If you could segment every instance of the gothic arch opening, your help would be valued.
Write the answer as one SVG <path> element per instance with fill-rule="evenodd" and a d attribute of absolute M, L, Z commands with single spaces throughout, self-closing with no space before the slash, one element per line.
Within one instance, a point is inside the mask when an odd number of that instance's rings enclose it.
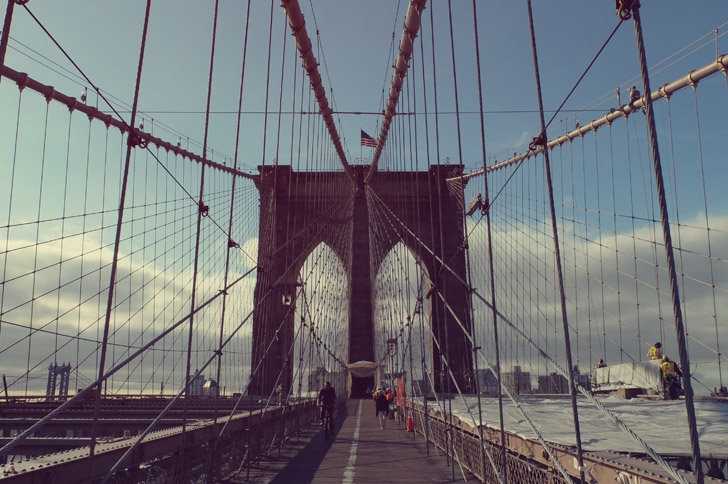
<path fill-rule="evenodd" d="M 298 270 L 295 307 L 293 355 L 295 372 L 293 376 L 293 394 L 317 394 L 325 381 L 331 381 L 338 393 L 346 391 L 346 372 L 343 366 L 348 362 L 349 336 L 349 277 L 341 258 L 323 241 L 310 251 Z"/>
<path fill-rule="evenodd" d="M 404 378 L 411 383 L 419 394 L 428 392 L 432 387 L 432 371 L 431 306 L 426 299 L 429 288 L 429 276 L 423 272 L 423 266 L 417 263 L 416 254 L 404 244 L 400 242 L 393 246 L 383 258 L 375 277 L 373 293 L 373 309 L 375 353 L 376 362 L 380 364 L 376 384 L 394 387 L 396 378 Z"/>

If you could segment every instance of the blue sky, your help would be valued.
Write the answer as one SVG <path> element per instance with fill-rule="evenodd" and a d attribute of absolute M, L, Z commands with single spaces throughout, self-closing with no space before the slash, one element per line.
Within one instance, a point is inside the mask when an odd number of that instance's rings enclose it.
<path fill-rule="evenodd" d="M 383 88 L 390 88 L 392 33 L 398 44 L 407 1 L 358 1 L 312 1 L 316 22 L 309 2 L 301 2 L 313 43 L 318 25 L 323 55 L 316 55 L 324 72 L 324 85 L 333 91 L 336 110 L 379 112 Z M 214 2 L 157 0 L 153 2 L 139 108 L 189 138 L 202 142 Z M 536 115 L 503 111 L 534 111 L 537 107 L 525 2 L 478 2 L 485 98 L 487 154 L 501 159 L 514 150 L 524 150 L 524 142 L 539 130 Z M 27 4 L 98 87 L 127 102 L 131 102 L 145 2 L 80 1 L 72 3 L 35 0 Z M 618 21 L 611 2 L 535 2 L 533 6 L 546 109 L 556 109 Z M 705 0 L 687 9 L 683 1 L 645 2 L 642 11 L 648 60 L 652 65 L 728 21 L 728 3 Z M 611 103 L 615 87 L 634 84 L 638 69 L 633 25 L 628 21 L 619 31 L 554 123 L 605 94 Z M 236 111 L 246 1 L 221 0 L 212 101 L 212 111 Z M 264 105 L 270 3 L 256 0 L 252 6 L 244 110 L 263 111 Z M 461 111 L 474 111 L 477 106 L 471 2 L 452 2 Z M 446 2 L 438 1 L 425 12 L 426 68 L 431 69 L 429 9 L 434 7 L 439 111 L 453 111 L 454 105 Z M 11 31 L 13 37 L 65 67 L 73 69 L 22 8 L 17 8 Z M 284 12 L 274 1 L 269 111 L 277 113 L 279 104 Z M 81 87 L 48 71 L 12 48 L 26 50 L 12 41 L 6 63 L 72 95 L 80 93 Z M 241 161 L 252 168 L 262 161 L 262 114 L 251 114 L 243 118 Z M 235 114 L 212 115 L 209 146 L 217 152 L 231 157 L 234 151 Z M 376 137 L 377 116 L 340 115 L 349 158 L 359 157 L 358 135 L 360 127 Z M 653 78 L 656 87 L 714 59 L 715 48 L 710 37 L 707 46 Z M 479 155 L 478 116 L 463 113 L 465 165 L 477 166 Z M 441 157 L 457 158 L 453 115 L 443 115 Z M 282 104 L 285 112 L 291 109 L 292 37 L 288 36 Z M 281 148 L 278 158 L 285 164 L 291 157 Z M 270 162 L 275 140 L 270 140 L 266 163 Z M 173 142 L 178 134 L 155 132 Z M 275 131 L 277 116 L 269 116 L 269 127 Z M 161 114 L 165 111 L 190 112 L 195 114 Z M 591 108 L 608 108 L 611 104 L 602 104 Z M 720 39 L 722 53 L 726 39 Z M 591 120 L 588 113 L 579 119 Z M 291 120 L 284 116 L 283 125 Z"/>
<path fill-rule="evenodd" d="M 140 97 L 145 130 L 200 154 L 203 137 L 214 1 L 153 0 Z M 329 97 L 337 111 L 378 112 L 391 79 L 392 43 L 398 45 L 407 2 L 395 0 L 358 2 L 326 0 L 301 3 Z M 486 123 L 487 154 L 490 161 L 524 151 L 539 129 L 532 59 L 525 2 L 478 2 Z M 145 2 L 31 0 L 28 6 L 97 86 L 120 101 L 131 103 L 136 73 Z M 612 1 L 550 2 L 534 0 L 533 5 L 545 108 L 550 111 L 559 105 L 618 22 Z M 651 72 L 654 89 L 714 60 L 716 50 L 714 29 L 718 28 L 718 52 L 728 52 L 728 4 L 723 0 L 705 1 L 690 6 L 678 1 L 645 2 L 642 11 L 648 62 L 653 66 L 689 45 L 682 53 Z M 229 163 L 235 148 L 235 127 L 245 20 L 245 0 L 221 0 L 213 82 L 208 157 Z M 582 126 L 615 106 L 615 88 L 640 87 L 633 23 L 625 22 L 553 124 L 550 135 L 560 134 L 578 119 Z M 284 114 L 278 134 L 278 111 L 300 110 L 301 71 L 296 81 L 296 103 L 293 107 L 293 68 L 298 56 L 279 1 L 273 1 L 268 129 L 265 162 L 291 163 L 291 114 Z M 265 107 L 270 3 L 257 0 L 252 4 L 239 161 L 250 172 L 263 162 L 263 111 Z M 72 67 L 21 6 L 15 10 L 6 64 L 77 98 L 87 83 L 77 80 Z M 459 162 L 454 107 L 447 2 L 437 1 L 425 11 L 423 32 L 428 110 L 433 110 L 430 12 L 434 13 L 438 93 L 440 158 Z M 471 2 L 455 0 L 453 4 L 454 39 L 463 140 L 463 162 L 470 172 L 482 163 L 475 70 Z M 724 214 L 726 168 L 724 150 L 726 101 L 724 79 L 719 74 L 703 84 L 719 94 L 700 100 L 706 154 L 708 211 Z M 681 214 L 699 226 L 703 200 L 695 159 L 692 96 L 688 90 L 673 102 L 682 109 L 674 121 L 679 142 L 678 177 L 681 181 Z M 26 191 L 30 202 L 16 205 L 13 218 L 26 211 L 34 221 L 36 204 L 32 182 L 37 184 L 45 100 L 29 95 L 23 99 L 23 161 L 16 174 L 15 191 Z M 86 160 L 76 155 L 85 149 L 89 125 L 74 117 L 73 136 L 67 136 L 68 110 L 53 104 L 50 115 L 60 126 L 49 133 L 48 174 L 64 179 L 66 140 L 71 138 L 71 176 L 83 176 Z M 0 184 L 10 179 L 8 157 L 12 155 L 17 90 L 5 80 L 0 87 Z M 336 117 L 350 163 L 359 156 L 359 129 L 376 137 L 378 116 L 341 114 Z M 118 193 L 93 183 L 104 178 L 100 164 L 92 166 L 90 189 L 106 211 L 115 206 Z M 79 192 L 63 197 L 61 182 L 43 188 L 49 199 L 68 200 L 70 214 L 85 211 Z M 649 190 L 636 191 L 639 215 L 650 217 Z M 586 184 L 573 195 L 585 199 L 580 209 L 592 208 L 594 193 Z M 170 180 L 144 185 L 145 171 L 135 175 L 142 192 L 151 192 Z M 110 143 L 116 170 L 123 143 L 114 132 Z M 199 179 L 179 162 L 183 184 L 194 188 Z M 45 204 L 41 219 L 59 215 L 62 203 Z M 623 184 L 618 189 L 619 215 L 629 213 Z M 421 57 L 418 40 L 414 61 L 417 83 L 421 90 Z M 648 166 L 642 164 L 639 182 L 646 187 L 651 179 Z M 649 161 L 644 143 L 632 155 L 641 162 Z M 95 140 L 102 139 L 103 129 L 98 122 L 92 127 Z M 634 117 L 633 129 L 643 131 L 644 117 Z M 7 213 L 6 189 L 0 201 L 0 213 Z M 419 168 L 424 170 L 427 159 L 420 150 Z M 91 149 L 95 157 L 103 147 L 95 141 Z M 596 237 L 588 228 L 582 235 L 593 242 Z M 658 130 L 665 131 L 665 117 L 658 119 Z M 416 112 L 424 112 L 420 92 Z M 96 104 L 96 96 L 89 90 L 89 104 Z M 613 230 L 630 232 L 626 224 Z M 593 223 L 585 214 L 583 226 Z M 727 234 L 724 218 L 719 228 Z M 430 163 L 435 163 L 433 142 Z M 318 25 L 320 46 L 315 42 Z M 612 229 L 605 221 L 600 229 Z M 718 287 L 727 287 L 719 277 Z"/>

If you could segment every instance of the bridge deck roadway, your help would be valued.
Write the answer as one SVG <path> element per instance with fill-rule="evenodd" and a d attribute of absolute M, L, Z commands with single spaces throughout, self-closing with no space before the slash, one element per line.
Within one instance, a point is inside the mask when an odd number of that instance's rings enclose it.
<path fill-rule="evenodd" d="M 317 484 L 418 483 L 438 483 L 465 482 L 456 462 L 454 482 L 452 478 L 452 470 L 447 464 L 444 455 L 435 451 L 431 444 L 429 457 L 424 440 L 419 434 L 416 438 L 394 420 L 388 420 L 384 430 L 380 429 L 375 413 L 374 401 L 366 400 L 351 400 L 339 408 L 335 420 L 335 435 L 333 441 L 325 442 L 322 430 L 316 429 L 312 432 L 311 440 L 302 445 L 297 454 L 284 463 L 277 473 L 261 472 L 261 467 L 269 467 L 270 463 L 262 463 L 252 470 L 250 481 L 245 481 L 245 471 L 241 472 L 238 478 L 225 480 L 229 483 L 282 484 L 300 484 L 313 483 Z M 474 482 L 473 476 L 466 472 L 468 482 Z"/>

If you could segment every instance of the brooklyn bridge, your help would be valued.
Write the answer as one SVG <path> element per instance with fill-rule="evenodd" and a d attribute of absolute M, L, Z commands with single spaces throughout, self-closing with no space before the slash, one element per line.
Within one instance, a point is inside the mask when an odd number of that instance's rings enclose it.
<path fill-rule="evenodd" d="M 345 2 L 285 1 L 127 2 L 7 0 L 0 51 L 0 481 L 23 483 L 253 482 L 258 483 L 474 482 L 501 483 L 718 483 L 728 477 L 728 382 L 722 378 L 728 342 L 728 165 L 726 155 L 728 116 L 728 6 L 717 0 L 698 3 L 618 1 L 601 5 L 530 1 L 501 4 L 444 0 Z M 319 392 L 330 381 L 337 394 L 332 430 L 322 416 Z M 388 416 L 377 423 L 373 394 L 387 393 Z"/>

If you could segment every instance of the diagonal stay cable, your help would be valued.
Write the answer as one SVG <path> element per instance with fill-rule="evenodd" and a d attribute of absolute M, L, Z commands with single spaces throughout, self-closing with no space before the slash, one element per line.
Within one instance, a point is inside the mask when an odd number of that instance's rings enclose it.
<path fill-rule="evenodd" d="M 55 38 L 46 28 L 43 24 L 33 13 L 26 4 L 22 4 L 22 5 L 28 13 L 38 25 L 47 35 L 50 39 L 58 48 L 61 52 L 78 71 L 89 84 L 104 101 L 116 115 L 127 127 L 132 133 L 133 129 L 124 120 L 111 103 L 107 99 L 100 90 L 90 79 L 85 73 L 58 42 Z"/>
<path fill-rule="evenodd" d="M 136 439 L 133 443 L 104 476 L 99 484 L 105 484 L 121 467 L 126 460 L 136 449 L 159 422 L 174 405 L 182 395 L 186 393 L 189 387 L 216 358 L 222 354 L 222 349 L 225 348 L 237 333 L 254 314 L 258 307 L 264 303 L 267 295 L 273 293 L 275 288 L 271 287 L 266 295 L 252 308 L 248 314 L 228 336 L 214 353 L 196 372 L 178 392 L 175 396 L 160 413 Z M 230 417 L 219 434 L 214 447 L 216 447 L 227 425 L 231 421 L 237 406 L 237 404 L 231 413 Z M 268 407 L 273 393 L 271 393 L 263 410 L 263 415 Z M 273 338 L 266 349 L 266 354 L 271 348 L 275 340 Z M 279 329 L 285 324 L 287 318 L 283 317 Z M 245 391 L 241 392 L 240 401 L 247 391 L 247 386 Z M 255 372 L 251 372 L 248 387 L 250 383 Z M 262 358 L 256 370 L 260 368 L 263 360 Z"/>
<path fill-rule="evenodd" d="M 235 405 L 231 411 L 230 416 L 234 415 L 238 407 L 242 401 L 243 397 L 248 391 L 248 389 L 252 381 L 254 376 L 262 366 L 263 362 L 265 358 L 260 358 L 256 367 L 251 373 L 249 377 L 248 383 L 245 388 L 242 392 Z M 213 445 L 213 449 L 217 447 L 231 419 L 228 419 L 220 431 Z M 281 323 L 273 334 L 277 334 L 281 329 L 287 320 L 287 316 L 290 312 L 292 308 L 292 305 L 288 310 L 286 314 L 282 319 Z M 274 337 L 269 343 L 264 352 L 266 355 L 270 349 L 275 341 Z M 272 284 L 270 288 L 274 288 L 276 284 L 285 276 L 281 276 L 276 283 Z M 303 293 L 305 285 L 305 281 L 300 287 L 300 292 Z M 265 297 L 261 298 L 261 304 L 265 299 Z M 296 264 L 296 261 L 293 261 L 293 264 Z M 308 277 L 312 276 L 310 272 Z M 272 386 L 275 388 L 277 384 Z M 293 345 L 290 346 L 293 348 Z M 319 258 L 321 257 L 319 254 Z M 267 292 L 270 293 L 271 291 Z"/>
<path fill-rule="evenodd" d="M 121 123 L 125 126 L 130 133 L 134 133 L 140 138 L 144 137 L 146 138 L 152 136 L 142 136 L 142 134 L 135 129 L 126 122 L 119 112 L 104 95 L 101 89 L 97 87 L 80 67 L 47 29 L 40 20 L 33 13 L 26 4 L 22 4 L 22 5 L 28 13 L 74 67 L 89 84 L 101 99 L 106 103 L 116 116 Z M 238 172 L 242 175 L 251 176 L 240 172 Z M 174 151 L 180 151 L 170 147 Z"/>
<path fill-rule="evenodd" d="M 128 130 L 130 134 L 137 137 L 141 137 L 133 127 L 129 125 L 114 107 L 106 98 L 101 91 L 90 79 L 59 43 L 43 24 L 33 13 L 26 4 L 22 5 L 33 19 L 78 71 L 89 84 L 106 103 Z M 151 149 L 146 145 L 144 146 L 159 164 L 180 187 L 189 198 L 194 201 L 195 197 L 177 180 Z M 214 225 L 218 227 L 222 232 L 229 236 L 223 227 L 211 217 L 208 216 Z M 254 261 L 254 258 L 238 247 L 249 258 Z M 203 153 L 203 159 L 207 154 Z"/>
<path fill-rule="evenodd" d="M 0 450 L 0 457 L 6 455 L 21 442 L 41 428 L 49 421 L 78 401 L 90 391 L 94 386 L 99 385 L 105 380 L 123 368 L 124 366 L 165 337 L 185 322 L 192 316 L 208 306 L 218 298 L 245 278 L 260 266 L 256 265 L 213 296 L 207 301 L 200 305 L 192 312 L 186 315 L 158 335 L 136 351 L 109 370 L 101 377 L 94 380 L 92 384 L 79 392 L 49 414 L 45 416 L 5 445 Z M 290 244 L 297 240 L 300 235 L 309 230 L 312 223 L 304 227 L 284 244 L 273 252 L 270 257 L 272 257 L 281 250 L 283 250 Z M 319 232 L 324 230 L 323 226 Z"/>
<path fill-rule="evenodd" d="M 600 410 L 608 416 L 619 428 L 625 432 L 642 447 L 647 454 L 681 484 L 687 484 L 685 477 L 680 474 L 655 451 L 648 443 L 643 440 L 618 417 L 597 400 L 593 393 L 577 384 L 575 384 L 576 389 Z M 564 369 L 549 355 L 544 351 L 529 337 L 499 310 L 495 309 L 497 315 L 514 331 L 518 334 L 565 378 L 571 378 L 570 374 Z M 436 254 L 404 224 L 392 214 L 390 209 L 390 214 L 395 217 L 399 225 L 409 232 L 413 239 L 434 257 L 439 260 Z M 494 310 L 493 306 L 474 288 L 469 288 L 472 293 L 476 297 L 490 309 Z M 469 287 L 447 263 L 441 262 L 446 269 L 452 274 L 454 278 L 467 287 Z M 389 208 L 382 201 L 382 207 Z M 374 193 L 377 200 L 381 201 Z M 470 336 L 466 330 L 466 336 Z M 485 358 L 481 352 L 481 357 Z"/>
<path fill-rule="evenodd" d="M 524 418 L 529 424 L 546 451 L 550 456 L 559 470 L 568 482 L 569 478 L 568 473 L 563 469 L 548 445 L 543 438 L 541 434 L 510 394 L 502 381 L 499 383 L 504 389 L 508 396 L 512 399 L 514 404 L 522 414 Z M 463 332 L 471 343 L 473 343 L 472 335 L 467 331 L 457 315 L 447 301 L 444 295 L 436 287 L 423 264 L 420 258 L 416 263 L 421 267 L 421 271 L 442 301 L 446 309 L 457 322 Z M 488 458 L 495 472 L 499 482 L 504 483 L 503 478 L 499 471 L 489 450 L 485 449 Z M 451 369 L 448 363 L 447 358 L 443 358 L 443 362 L 447 368 L 453 382 L 464 403 L 465 403 L 461 390 L 458 386 Z M 440 343 L 431 328 L 430 330 L 431 335 L 437 347 L 441 350 Z M 475 427 L 480 428 L 466 403 L 465 408 L 467 409 Z M 392 223 L 392 228 L 397 232 L 397 228 Z M 488 368 L 495 372 L 495 371 L 489 363 Z"/>
<path fill-rule="evenodd" d="M 475 428 L 480 428 L 480 426 L 476 420 L 459 386 L 450 366 L 447 358 L 443 358 L 443 362 L 459 396 L 472 421 Z M 492 454 L 485 444 L 485 440 L 481 437 L 481 445 L 487 456 L 500 484 L 504 484 L 504 479 L 496 464 Z M 441 345 L 430 324 L 429 330 L 430 335 L 438 349 L 442 354 Z M 443 302 L 447 305 L 443 294 L 439 291 L 437 291 Z M 428 280 L 432 284 L 433 282 L 426 273 L 423 269 L 422 271 Z M 534 432 L 538 435 L 540 435 L 538 431 L 534 428 Z M 448 310 L 453 311 L 448 306 Z M 500 384 L 505 388 L 505 384 Z M 456 318 L 459 324 L 461 322 Z M 523 417 L 528 420 L 527 416 Z"/>
<path fill-rule="evenodd" d="M 508 397 L 534 433 L 546 452 L 548 453 L 554 465 L 569 483 L 571 478 L 549 446 L 541 433 L 518 402 L 513 396 L 507 387 L 501 380 L 500 385 L 502 390 Z M 472 344 L 473 340 L 463 324 L 447 301 L 441 291 L 437 290 L 436 292 L 463 332 Z M 483 354 L 481 348 L 477 347 L 475 349 L 481 357 L 485 363 L 487 368 L 493 373 L 497 370 Z M 466 403 L 466 406 L 475 426 L 478 426 Z M 496 472 L 498 471 L 493 462 L 492 457 L 489 452 L 488 456 Z M 454 378 L 447 362 L 445 363 L 452 377 Z M 465 403 L 464 396 L 463 403 Z"/>
<path fill-rule="evenodd" d="M 257 269 L 257 266 L 252 268 L 235 280 L 221 291 L 214 295 L 207 301 L 200 305 L 191 313 L 186 315 L 158 335 L 136 351 L 107 371 L 101 376 L 97 378 L 88 386 L 82 390 L 51 412 L 36 422 L 30 427 L 14 438 L 0 449 L 0 457 L 7 455 L 14 448 L 27 438 L 44 426 L 48 422 L 81 399 L 94 388 L 120 370 L 138 356 L 154 345 L 188 320 L 188 319 L 208 306 L 225 292 L 247 277 L 251 273 Z"/>
<path fill-rule="evenodd" d="M 549 127 L 551 123 L 558 114 L 589 71 L 618 30 L 624 21 L 622 18 L 620 20 L 592 60 L 581 75 L 565 98 L 559 107 L 554 112 L 552 116 L 546 124 L 545 129 Z"/>

